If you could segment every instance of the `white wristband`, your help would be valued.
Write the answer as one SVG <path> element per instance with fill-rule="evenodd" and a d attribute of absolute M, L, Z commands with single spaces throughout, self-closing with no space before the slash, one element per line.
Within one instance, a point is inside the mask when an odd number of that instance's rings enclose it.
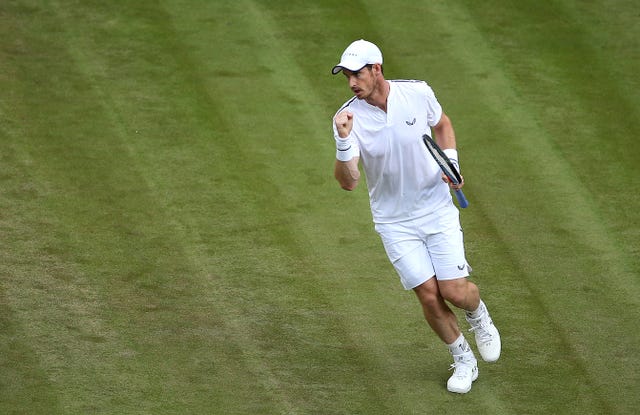
<path fill-rule="evenodd" d="M 456 168 L 460 173 L 460 170 L 458 158 L 458 153 L 456 149 L 446 148 L 448 149 L 442 149 L 445 154 Z"/>
<path fill-rule="evenodd" d="M 341 151 L 346 151 L 351 147 L 353 143 L 353 139 L 350 134 L 349 136 L 348 136 L 344 138 L 340 138 L 336 137 L 335 139 L 336 143 L 336 148 Z"/>
<path fill-rule="evenodd" d="M 336 159 L 340 161 L 348 161 L 355 157 L 359 155 L 357 147 L 355 144 L 355 139 L 350 135 L 345 138 L 335 138 L 336 144 Z"/>

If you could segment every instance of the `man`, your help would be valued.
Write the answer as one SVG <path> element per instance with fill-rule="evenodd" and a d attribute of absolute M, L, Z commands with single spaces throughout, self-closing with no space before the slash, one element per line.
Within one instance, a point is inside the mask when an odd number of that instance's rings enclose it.
<path fill-rule="evenodd" d="M 478 375 L 477 360 L 459 327 L 456 316 L 447 303 L 463 310 L 475 336 L 477 346 L 483 359 L 492 363 L 499 358 L 501 350 L 500 336 L 479 293 L 478 287 L 467 279 L 470 269 L 465 256 L 458 209 L 454 206 L 449 188 L 461 188 L 464 182 L 455 186 L 449 183 L 422 143 L 422 134 L 433 131 L 437 142 L 454 164 L 458 165 L 455 134 L 450 119 L 443 111 L 431 88 L 424 81 L 386 80 L 383 73 L 382 54 L 377 46 L 365 40 L 359 40 L 350 44 L 343 53 L 340 61 L 332 70 L 333 74 L 343 73 L 354 96 L 343 105 L 334 117 L 332 124 L 337 148 L 334 176 L 344 190 L 353 190 L 360 181 L 359 162 L 366 175 L 373 221 L 387 253 L 405 289 L 414 291 L 429 325 L 448 346 L 453 358 L 453 373 L 447 383 L 448 391 L 467 394 Z"/>

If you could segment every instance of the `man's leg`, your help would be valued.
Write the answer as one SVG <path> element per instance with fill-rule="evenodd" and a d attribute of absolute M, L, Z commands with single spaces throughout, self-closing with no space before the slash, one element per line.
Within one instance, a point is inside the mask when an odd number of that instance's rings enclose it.
<path fill-rule="evenodd" d="M 448 344 L 453 343 L 461 334 L 455 315 L 445 302 L 440 292 L 436 278 L 431 278 L 413 289 L 416 294 L 421 305 L 426 320 L 435 333 L 439 336 L 441 340 Z"/>
<path fill-rule="evenodd" d="M 437 279 L 433 277 L 413 289 L 422 307 L 425 318 L 433 330 L 447 345 L 454 359 L 453 367 L 454 372 L 447 382 L 447 389 L 452 392 L 459 393 L 467 393 L 471 388 L 472 382 L 476 380 L 478 376 L 477 361 L 469 345 L 459 329 L 456 316 L 446 303 L 439 291 Z"/>
<path fill-rule="evenodd" d="M 494 362 L 498 360 L 501 352 L 501 341 L 499 333 L 490 316 L 485 304 L 481 301 L 478 287 L 466 278 L 458 278 L 458 279 L 438 281 L 439 288 L 442 296 L 445 300 L 466 312 L 465 316 L 475 334 L 476 343 L 483 359 L 488 362 Z"/>

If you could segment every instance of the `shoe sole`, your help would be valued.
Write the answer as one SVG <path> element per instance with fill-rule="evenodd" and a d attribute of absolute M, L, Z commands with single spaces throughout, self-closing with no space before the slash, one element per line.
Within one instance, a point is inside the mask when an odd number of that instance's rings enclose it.
<path fill-rule="evenodd" d="M 463 389 L 449 389 L 448 387 L 448 391 L 453 393 L 464 394 L 468 393 L 471 389 L 471 385 L 469 388 L 465 390 Z"/>
<path fill-rule="evenodd" d="M 500 354 L 494 358 L 494 357 L 485 358 L 487 357 L 481 355 L 483 360 L 484 361 L 488 363 L 493 363 L 499 360 L 500 356 Z"/>
<path fill-rule="evenodd" d="M 471 386 L 468 387 L 470 388 L 466 390 L 462 389 L 446 389 L 450 392 L 463 394 L 469 392 L 471 390 Z"/>

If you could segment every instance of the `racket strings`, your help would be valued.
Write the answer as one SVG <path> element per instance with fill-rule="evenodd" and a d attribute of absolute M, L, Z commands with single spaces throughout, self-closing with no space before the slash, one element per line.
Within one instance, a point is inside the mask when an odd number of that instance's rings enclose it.
<path fill-rule="evenodd" d="M 453 181 L 458 182 L 457 175 L 452 170 L 448 163 L 448 159 L 447 159 L 434 148 L 429 141 L 425 141 L 429 150 L 432 154 L 436 161 L 441 167 L 447 176 Z"/>

